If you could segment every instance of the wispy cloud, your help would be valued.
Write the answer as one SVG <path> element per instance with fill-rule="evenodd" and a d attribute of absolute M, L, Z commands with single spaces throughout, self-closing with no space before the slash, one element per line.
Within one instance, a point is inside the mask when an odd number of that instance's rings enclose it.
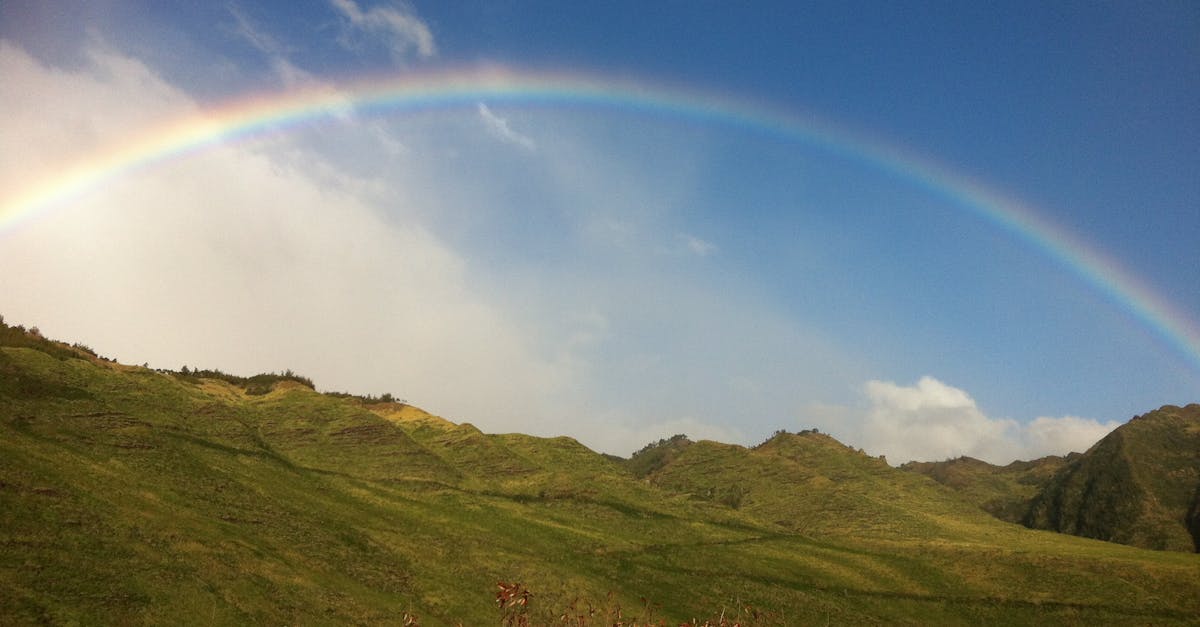
<path fill-rule="evenodd" d="M 803 420 L 815 423 L 850 444 L 861 447 L 871 454 L 884 454 L 892 464 L 913 460 L 936 461 L 965 455 L 999 464 L 1085 450 L 1120 424 L 1116 422 L 1101 423 L 1095 420 L 1073 416 L 1055 417 L 1039 417 L 1027 424 L 1006 418 L 993 418 L 986 415 L 967 392 L 926 375 L 911 387 L 878 380 L 867 381 L 862 390 L 869 404 L 865 409 L 840 406 L 809 406 Z"/>
<path fill-rule="evenodd" d="M 288 88 L 302 87 L 310 90 L 321 91 L 340 102 L 336 115 L 343 121 L 349 120 L 354 116 L 355 106 L 352 98 L 332 84 L 296 64 L 291 58 L 293 51 L 292 47 L 255 23 L 243 9 L 234 3 L 229 3 L 226 8 L 235 21 L 231 31 L 264 55 L 276 78 L 282 85 Z"/>
<path fill-rule="evenodd" d="M 704 257 L 716 252 L 717 246 L 710 242 L 690 234 L 682 233 L 678 236 L 688 251 L 696 256 Z"/>
<path fill-rule="evenodd" d="M 290 87 L 317 82 L 313 75 L 294 64 L 289 58 L 291 52 L 285 44 L 268 32 L 256 26 L 244 10 L 231 2 L 226 8 L 234 20 L 233 32 L 260 52 L 265 55 L 277 78 L 286 86 Z"/>
<path fill-rule="evenodd" d="M 360 45 L 359 35 L 366 35 L 386 47 L 395 61 L 407 60 L 414 51 L 421 58 L 435 56 L 437 49 L 432 32 L 426 23 L 418 17 L 410 6 L 404 4 L 391 6 L 374 6 L 364 11 L 354 0 L 330 0 L 330 4 L 346 21 L 351 29 L 342 36 L 341 43 L 349 48 L 354 49 Z"/>
<path fill-rule="evenodd" d="M 259 51 L 272 56 L 287 56 L 287 48 L 279 39 L 255 26 L 249 17 L 240 6 L 230 3 L 225 7 L 235 21 L 233 32 Z"/>
<path fill-rule="evenodd" d="M 483 102 L 477 104 L 478 113 L 488 129 L 495 137 L 518 146 L 526 150 L 532 151 L 536 149 L 536 144 L 531 138 L 512 129 L 507 120 L 497 115 Z"/>

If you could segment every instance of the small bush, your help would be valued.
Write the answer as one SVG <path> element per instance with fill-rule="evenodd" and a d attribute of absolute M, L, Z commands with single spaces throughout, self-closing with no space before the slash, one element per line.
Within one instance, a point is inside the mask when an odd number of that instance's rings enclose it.
<path fill-rule="evenodd" d="M 641 607 L 637 609 L 624 608 L 614 593 L 609 593 L 603 603 L 577 597 L 565 607 L 549 613 L 553 618 L 545 619 L 546 611 L 535 612 L 533 606 L 534 594 L 520 583 L 497 582 L 498 591 L 495 598 L 500 614 L 500 624 L 504 627 L 526 627 L 551 623 L 572 627 L 664 627 L 677 624 L 656 616 L 660 607 L 644 598 L 641 599 Z M 686 622 L 679 623 L 679 627 L 773 627 L 785 624 L 775 613 L 763 611 L 738 601 L 734 609 L 722 608 L 720 612 L 707 618 L 692 618 Z"/>
<path fill-rule="evenodd" d="M 28 329 L 21 325 L 9 326 L 0 322 L 0 346 L 19 348 L 29 348 L 40 351 L 60 360 L 79 358 L 96 357 L 95 353 L 88 348 L 78 345 L 74 347 L 44 337 L 36 326 Z"/>
<path fill-rule="evenodd" d="M 278 382 L 289 381 L 299 383 L 311 389 L 316 389 L 311 379 L 297 374 L 289 369 L 281 373 L 264 373 L 246 377 L 230 374 L 214 369 L 191 369 L 185 365 L 178 372 L 165 371 L 192 383 L 198 383 L 203 379 L 220 380 L 242 388 L 250 395 L 263 395 L 269 393 Z"/>

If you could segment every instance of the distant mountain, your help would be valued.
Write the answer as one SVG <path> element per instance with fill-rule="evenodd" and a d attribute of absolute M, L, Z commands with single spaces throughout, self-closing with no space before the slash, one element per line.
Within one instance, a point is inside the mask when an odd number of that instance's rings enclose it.
<path fill-rule="evenodd" d="M 107 361 L 85 346 L 59 343 L 0 320 L 0 624 L 497 624 L 516 611 L 530 624 L 684 623 L 735 619 L 744 625 L 839 624 L 1036 624 L 1065 622 L 1189 624 L 1200 614 L 1200 556 L 1151 551 L 1029 529 L 996 521 L 946 486 L 889 465 L 816 432 L 782 433 L 753 448 L 676 437 L 653 444 L 626 461 L 598 454 L 570 438 L 486 433 L 389 399 L 317 392 L 311 381 L 289 372 L 242 377 L 211 370 L 156 370 Z M 497 581 L 505 595 L 531 590 L 528 604 L 496 608 Z"/>
<path fill-rule="evenodd" d="M 709 441 L 692 442 L 677 438 L 636 453 L 627 463 L 658 488 L 725 505 L 799 534 L 832 534 L 901 539 L 962 538 L 970 536 L 979 527 L 994 528 L 995 521 L 951 492 L 914 475 L 892 467 L 883 460 L 847 446 L 829 436 L 812 430 L 798 433 L 779 432 L 765 442 L 752 448 Z M 656 463 L 648 465 L 643 462 L 646 456 L 657 457 Z"/>
<path fill-rule="evenodd" d="M 1049 456 L 1031 461 L 1015 461 L 1005 466 L 994 465 L 971 457 L 962 457 L 942 462 L 909 462 L 902 465 L 902 469 L 926 475 L 938 482 L 957 491 L 961 496 L 999 519 L 1019 524 L 1025 517 L 1032 502 L 1057 471 L 1079 456 L 1079 452 L 1065 456 Z"/>
<path fill-rule="evenodd" d="M 1029 526 L 1153 549 L 1200 552 L 1200 403 L 1183 407 L 1167 406 L 1135 418 L 1115 430 L 1083 454 L 1060 469 L 1033 500 L 1022 522 Z"/>

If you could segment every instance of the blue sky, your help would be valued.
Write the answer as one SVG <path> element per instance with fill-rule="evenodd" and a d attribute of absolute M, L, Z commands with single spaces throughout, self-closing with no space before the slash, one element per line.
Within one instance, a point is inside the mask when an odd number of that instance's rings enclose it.
<path fill-rule="evenodd" d="M 322 388 L 394 395 L 486 430 L 572 435 L 595 449 L 621 454 L 674 432 L 750 444 L 778 429 L 818 428 L 894 462 L 969 454 L 998 462 L 1083 448 L 1133 413 L 1200 400 L 1197 359 L 1040 247 L 965 208 L 953 189 L 940 191 L 862 156 L 756 126 L 628 107 L 484 98 L 418 113 L 356 110 L 167 161 L 114 180 L 0 234 L 0 264 L 12 269 L 0 296 L 0 314 L 129 362 L 210 367 L 245 373 L 290 368 L 312 376 Z M 335 91 L 360 78 L 494 66 L 533 76 L 550 71 L 629 81 L 713 101 L 755 103 L 832 134 L 895 149 L 1015 201 L 1120 268 L 1195 329 L 1200 322 L 1200 37 L 1200 11 L 1194 3 L 733 3 L 381 2 L 337 0 L 277 3 L 15 2 L 0 3 L 2 92 L 0 183 L 11 191 L 118 145 L 145 128 L 251 95 L 322 86 Z"/>

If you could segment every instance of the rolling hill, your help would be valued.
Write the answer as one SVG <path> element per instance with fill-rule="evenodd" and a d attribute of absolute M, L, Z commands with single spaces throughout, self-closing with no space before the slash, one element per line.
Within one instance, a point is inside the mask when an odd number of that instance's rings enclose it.
<path fill-rule="evenodd" d="M 996 517 L 1007 522 L 1020 523 L 1026 515 L 1033 500 L 1056 473 L 1071 461 L 1078 457 L 1079 453 L 1072 453 L 1066 456 L 1050 456 L 1031 461 L 1016 461 L 1004 466 L 998 466 L 973 458 L 965 457 L 939 462 L 911 462 L 901 465 L 902 469 L 926 475 L 938 482 L 957 491 L 962 497 Z"/>
<path fill-rule="evenodd" d="M 214 371 L 173 372 L 123 365 L 0 321 L 0 624 L 404 624 L 415 616 L 421 625 L 496 624 L 496 582 L 519 582 L 534 593 L 524 611 L 532 624 L 599 624 L 619 610 L 624 620 L 681 622 L 736 615 L 745 624 L 871 623 L 948 624 L 1073 622 L 1187 624 L 1200 614 L 1200 555 L 1153 551 L 1021 527 L 991 518 L 953 490 L 920 475 L 895 468 L 818 433 L 781 434 L 754 448 L 678 438 L 654 445 L 627 461 L 597 454 L 571 439 L 483 433 L 404 404 L 316 391 L 308 380 L 291 374 L 238 377 Z"/>

